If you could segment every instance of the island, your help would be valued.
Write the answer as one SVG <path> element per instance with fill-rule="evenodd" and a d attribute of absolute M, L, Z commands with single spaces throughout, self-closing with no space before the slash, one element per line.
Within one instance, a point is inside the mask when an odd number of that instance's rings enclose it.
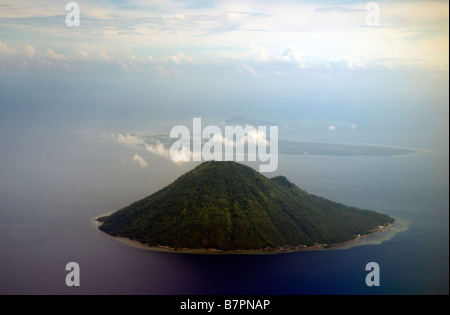
<path fill-rule="evenodd" d="M 310 194 L 296 186 L 283 176 L 267 178 L 250 167 L 231 161 L 222 162 L 210 161 L 203 163 L 180 177 L 171 184 L 151 195 L 107 216 L 99 217 L 99 229 L 112 236 L 130 239 L 151 248 L 158 248 L 181 252 L 186 251 L 207 253 L 276 252 L 328 248 L 370 235 L 386 229 L 395 221 L 393 217 L 370 210 L 364 210 L 334 202 L 321 197 Z"/>
<path fill-rule="evenodd" d="M 322 142 L 280 139 L 278 141 L 278 149 L 280 155 L 291 156 L 341 156 L 382 156 L 386 157 L 391 156 L 403 156 L 420 153 L 431 153 L 431 151 L 415 149 L 379 145 L 361 144 L 322 143 Z M 172 145 L 175 141 L 175 139 L 171 139 L 168 135 L 148 135 L 130 134 L 130 136 L 139 139 L 142 143 L 138 145 L 145 148 L 148 146 L 162 146 L 165 150 L 169 150 Z M 206 139 L 202 139 L 201 143 L 203 145 L 210 140 Z"/>

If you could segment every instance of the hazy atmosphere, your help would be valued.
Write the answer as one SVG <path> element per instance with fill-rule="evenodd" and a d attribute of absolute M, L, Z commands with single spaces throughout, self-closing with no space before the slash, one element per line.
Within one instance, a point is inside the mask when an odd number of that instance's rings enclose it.
<path fill-rule="evenodd" d="M 259 1 L 120 0 L 79 0 L 79 26 L 74 25 L 64 1 L 1 0 L 0 13 L 0 294 L 46 293 L 212 294 L 405 293 L 448 293 L 449 26 L 449 1 Z M 202 119 L 203 126 L 214 125 L 223 128 L 231 118 L 239 124 L 276 125 L 279 129 L 279 157 L 277 170 L 264 176 L 283 175 L 304 190 L 345 204 L 374 210 L 411 222 L 409 229 L 381 245 L 363 246 L 342 251 L 310 252 L 270 256 L 235 256 L 181 255 L 146 251 L 128 247 L 101 233 L 91 222 L 92 218 L 122 208 L 161 189 L 200 163 L 194 162 L 174 163 L 168 152 L 167 138 L 173 126 L 184 125 L 191 129 L 195 117 Z M 364 264 L 377 258 L 388 270 L 378 291 L 370 291 L 364 284 Z M 83 277 L 80 288 L 67 288 L 64 282 L 66 262 L 79 262 Z M 220 270 L 248 266 L 249 276 L 220 275 Z M 279 276 L 281 282 L 271 286 L 258 283 L 258 274 L 267 274 L 270 264 L 269 283 Z M 334 254 L 337 273 L 314 278 L 323 269 L 335 268 L 327 265 Z M 294 268 L 301 265 L 317 269 L 306 275 Z M 214 286 L 205 280 L 212 274 L 218 277 Z M 151 279 L 146 283 L 138 277 L 144 273 Z M 243 162 L 257 170 L 258 163 Z M 128 263 L 135 269 L 122 272 Z M 111 260 L 116 264 L 102 269 Z"/>

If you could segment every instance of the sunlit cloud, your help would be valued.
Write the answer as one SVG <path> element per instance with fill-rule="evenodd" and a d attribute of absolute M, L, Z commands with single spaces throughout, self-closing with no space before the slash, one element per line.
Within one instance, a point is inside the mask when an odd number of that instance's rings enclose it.
<path fill-rule="evenodd" d="M 58 54 L 54 52 L 54 50 L 49 48 L 48 50 L 47 48 L 47 57 L 49 57 L 51 59 L 59 61 L 64 61 L 70 59 L 62 54 Z"/>
<path fill-rule="evenodd" d="M 25 45 L 24 48 L 25 46 L 25 51 L 28 58 L 32 58 L 35 54 L 36 50 L 35 47 L 34 47 L 30 45 Z"/>
<path fill-rule="evenodd" d="M 7 44 L 0 41 L 0 54 L 10 54 L 14 53 L 14 50 L 7 45 Z"/>
<path fill-rule="evenodd" d="M 357 70 L 366 69 L 367 67 L 364 63 L 360 62 L 355 62 L 352 57 L 351 57 L 347 55 L 346 56 L 338 57 L 331 57 L 330 59 L 330 63 L 326 63 L 332 66 L 333 67 L 337 67 L 342 69 L 353 70 Z"/>
<path fill-rule="evenodd" d="M 154 156 L 158 156 L 178 165 L 182 165 L 188 161 L 197 160 L 201 160 L 203 156 L 204 145 L 210 148 L 214 147 L 214 153 L 220 155 L 226 152 L 238 150 L 244 153 L 245 147 L 250 148 L 257 148 L 260 144 L 270 148 L 270 141 L 267 139 L 266 132 L 263 130 L 244 127 L 242 135 L 236 137 L 236 139 L 227 137 L 227 135 L 220 132 L 211 134 L 210 137 L 204 135 L 200 143 L 201 151 L 193 150 L 188 146 L 182 146 L 171 156 L 171 142 L 169 137 L 159 135 L 159 139 L 163 139 L 164 144 L 156 137 L 149 135 L 117 134 L 111 134 L 104 139 L 112 139 L 116 141 L 120 144 L 135 149 L 141 147 L 145 148 L 145 152 Z M 143 167 L 145 161 L 142 156 L 136 153 L 132 161 L 138 162 Z"/>
<path fill-rule="evenodd" d="M 255 146 L 265 144 L 263 145 L 269 146 L 270 144 L 266 137 L 266 133 L 262 130 L 254 129 L 245 130 L 244 127 L 245 132 L 243 136 L 236 139 L 236 140 L 228 138 L 226 135 L 219 134 L 215 134 L 207 140 L 212 144 L 219 144 L 229 148 L 238 146 L 247 145 L 251 145 Z"/>
<path fill-rule="evenodd" d="M 161 156 L 167 159 L 171 158 L 170 157 L 170 150 L 165 148 L 161 142 L 158 141 L 157 140 L 155 145 L 144 144 L 148 152 L 152 154 Z"/>
<path fill-rule="evenodd" d="M 249 53 L 249 57 L 253 60 L 264 62 L 265 62 L 269 61 L 269 57 L 266 50 L 263 46 L 259 45 L 259 46 L 252 44 L 252 47 Z"/>
<path fill-rule="evenodd" d="M 135 146 L 140 145 L 144 145 L 144 140 L 137 136 L 133 135 L 125 134 L 127 135 L 119 134 L 118 135 L 112 134 L 112 137 L 115 139 L 120 143 L 124 145 Z"/>
<path fill-rule="evenodd" d="M 297 50 L 296 46 L 291 46 L 286 49 L 283 52 L 280 56 L 276 57 L 277 60 L 285 62 L 295 62 L 299 63 L 303 61 L 303 60 L 306 56 L 306 53 Z"/>
<path fill-rule="evenodd" d="M 153 155 L 160 156 L 166 159 L 170 160 L 170 150 L 163 145 L 159 140 L 153 140 L 154 143 L 147 143 L 142 136 L 135 135 L 129 134 L 111 134 L 109 137 L 115 140 L 122 145 L 130 147 L 145 147 L 147 153 L 149 153 Z M 140 161 L 141 157 L 135 155 L 136 161 Z"/>
<path fill-rule="evenodd" d="M 136 153 L 133 157 L 132 160 L 133 161 L 137 162 L 141 168 L 144 168 L 148 166 L 148 163 L 144 160 L 145 159 Z"/>
<path fill-rule="evenodd" d="M 328 13 L 332 12 L 343 13 L 366 12 L 366 10 L 362 8 L 358 8 L 355 6 L 328 6 L 326 7 L 321 7 L 316 9 L 315 11 L 321 13 Z"/>
<path fill-rule="evenodd" d="M 390 70 L 394 70 L 394 68 L 393 64 L 391 60 L 383 60 L 385 61 L 380 61 L 376 63 L 376 65 L 382 68 L 388 69 Z"/>
<path fill-rule="evenodd" d="M 11 52 L 22 51 L 24 46 L 35 47 L 37 51 L 26 50 L 22 58 L 36 58 L 43 42 L 48 48 L 45 57 L 51 61 L 70 62 L 70 68 L 77 68 L 78 63 L 96 62 L 113 62 L 116 68 L 125 71 L 153 71 L 155 67 L 145 68 L 148 63 L 171 64 L 178 66 L 224 64 L 236 61 L 253 69 L 240 69 L 253 76 L 258 70 L 251 62 L 264 63 L 273 68 L 267 72 L 274 74 L 280 62 L 297 64 L 300 69 L 320 69 L 338 67 L 349 71 L 368 70 L 398 70 L 397 64 L 379 60 L 399 60 L 403 67 L 447 69 L 449 53 L 448 46 L 448 1 L 416 1 L 407 4 L 402 1 L 381 1 L 381 26 L 376 28 L 366 27 L 365 20 L 367 13 L 365 3 L 354 1 L 348 2 L 344 5 L 332 5 L 327 1 L 292 1 L 275 2 L 251 0 L 238 2 L 230 1 L 216 2 L 212 5 L 191 5 L 178 1 L 119 1 L 84 2 L 81 6 L 81 18 L 82 28 L 69 28 L 64 23 L 65 5 L 49 0 L 40 1 L 38 5 L 32 0 L 4 0 L 0 12 L 0 53 L 18 59 Z M 14 37 L 7 35 L 6 30 L 16 33 Z"/>
<path fill-rule="evenodd" d="M 191 57 L 182 52 L 180 52 L 174 55 L 165 57 L 160 60 L 163 62 L 169 62 L 169 61 L 175 64 L 179 65 L 183 62 L 194 63 L 194 59 Z M 149 60 L 153 60 L 153 58 L 152 58 Z"/>

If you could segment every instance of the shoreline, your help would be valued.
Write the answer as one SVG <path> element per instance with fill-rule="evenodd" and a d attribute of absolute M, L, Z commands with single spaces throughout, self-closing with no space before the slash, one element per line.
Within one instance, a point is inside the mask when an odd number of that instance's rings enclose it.
<path fill-rule="evenodd" d="M 233 250 L 227 251 L 215 249 L 210 249 L 172 248 L 168 246 L 151 246 L 126 237 L 117 236 L 113 236 L 100 230 L 99 228 L 103 223 L 97 220 L 99 218 L 111 215 L 115 211 L 99 215 L 91 219 L 92 222 L 100 232 L 110 237 L 123 244 L 133 247 L 141 249 L 160 252 L 164 252 L 184 254 L 220 254 L 224 255 L 233 254 L 266 255 L 284 254 L 307 251 L 340 250 L 348 249 L 359 246 L 374 245 L 378 245 L 393 238 L 395 235 L 408 229 L 411 222 L 396 218 L 393 223 L 376 231 L 366 235 L 358 236 L 351 240 L 342 243 L 326 245 L 328 244 L 316 244 L 312 246 L 301 245 L 301 246 L 285 248 L 281 247 L 277 248 L 252 250 Z"/>

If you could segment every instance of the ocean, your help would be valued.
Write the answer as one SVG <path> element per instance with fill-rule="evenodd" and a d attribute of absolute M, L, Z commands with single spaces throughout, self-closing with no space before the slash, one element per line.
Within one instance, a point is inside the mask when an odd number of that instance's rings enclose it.
<path fill-rule="evenodd" d="M 121 171 L 115 167 L 122 161 L 111 158 L 107 143 L 97 152 L 98 143 L 88 143 L 70 136 L 57 162 L 46 162 L 44 153 L 33 157 L 41 167 L 23 165 L 22 158 L 31 162 L 30 156 L 15 158 L 2 155 L 3 162 L 7 161 L 11 167 L 4 169 L 0 189 L 2 204 L 0 218 L 0 294 L 240 294 L 267 294 L 286 295 L 313 294 L 449 294 L 449 288 L 449 188 L 448 155 L 440 153 L 427 153 L 396 157 L 280 156 L 278 171 L 267 176 L 283 175 L 306 191 L 344 204 L 377 211 L 410 222 L 408 229 L 377 245 L 360 246 L 342 250 L 310 251 L 270 255 L 210 255 L 157 252 L 128 246 L 99 231 L 92 222 L 92 218 L 107 212 L 114 211 L 163 187 L 194 166 L 193 163 L 178 167 L 158 157 L 151 161 L 146 171 Z M 65 280 L 68 273 L 65 268 L 68 262 L 77 262 L 80 268 L 80 287 L 67 287 Z M 367 287 L 365 265 L 375 261 L 380 267 L 380 286 Z M 70 161 L 64 161 L 61 156 L 70 156 Z M 22 179 L 9 182 L 15 175 Z M 53 150 L 49 143 L 48 152 Z"/>

